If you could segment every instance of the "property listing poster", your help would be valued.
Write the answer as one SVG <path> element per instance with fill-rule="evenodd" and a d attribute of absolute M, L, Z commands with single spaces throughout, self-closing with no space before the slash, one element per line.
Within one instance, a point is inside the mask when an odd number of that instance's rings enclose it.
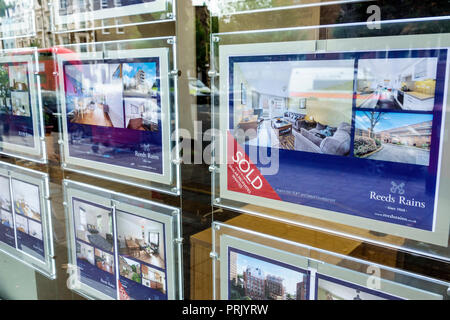
<path fill-rule="evenodd" d="M 233 193 L 235 199 L 243 196 L 257 204 L 259 198 L 269 206 L 281 208 L 277 203 L 288 203 L 332 211 L 427 231 L 434 231 L 444 104 L 446 88 L 447 49 L 385 51 L 311 54 L 227 56 L 229 95 L 226 154 L 226 190 Z"/>
<path fill-rule="evenodd" d="M 14 230 L 14 221 L 12 208 L 11 201 L 10 184 L 10 180 L 8 177 L 0 176 L 0 199 L 1 203 L 0 208 L 0 217 L 1 221 L 0 228 L 0 242 L 4 243 L 16 249 L 16 242 Z"/>
<path fill-rule="evenodd" d="M 236 237 L 235 229 L 232 236 L 226 230 L 226 224 L 219 239 L 221 263 L 219 267 L 220 283 L 219 290 L 221 299 L 226 300 L 381 300 L 443 300 L 443 295 L 439 293 L 422 290 L 413 286 L 408 286 L 415 280 L 395 281 L 381 278 L 374 282 L 370 275 L 366 273 L 344 268 L 340 266 L 314 260 L 314 264 L 305 256 L 282 250 L 276 242 L 274 247 L 267 247 L 261 243 L 249 241 L 247 233 L 243 230 L 243 238 Z M 254 241 L 259 237 L 255 234 Z"/>
<path fill-rule="evenodd" d="M 117 211 L 114 220 L 112 208 L 102 206 L 74 197 L 72 201 L 74 220 L 77 265 L 79 269 L 80 281 L 86 285 L 99 291 L 114 299 L 127 300 L 168 300 L 167 290 L 165 238 L 165 227 L 163 223 L 148 219 L 123 211 Z M 113 243 L 116 238 L 118 243 Z"/>
<path fill-rule="evenodd" d="M 35 146 L 33 119 L 33 114 L 30 92 L 30 86 L 28 64 L 27 62 L 15 62 L 13 63 L 0 63 L 0 136 L 1 142 L 24 147 L 34 148 Z"/>
<path fill-rule="evenodd" d="M 64 72 L 65 106 L 68 152 L 72 159 L 95 162 L 110 166 L 109 171 L 128 175 L 131 169 L 141 172 L 163 175 L 163 148 L 161 118 L 161 104 L 160 65 L 159 58 L 135 59 L 88 61 L 65 61 L 63 65 Z"/>
<path fill-rule="evenodd" d="M 8 177 L 0 176 L 0 199 L 1 203 L 0 216 L 1 221 L 0 230 L 0 242 L 4 243 L 25 253 L 41 261 L 45 261 L 45 251 L 44 247 L 41 204 L 40 201 L 40 191 L 39 186 L 13 178 L 11 181 Z"/>

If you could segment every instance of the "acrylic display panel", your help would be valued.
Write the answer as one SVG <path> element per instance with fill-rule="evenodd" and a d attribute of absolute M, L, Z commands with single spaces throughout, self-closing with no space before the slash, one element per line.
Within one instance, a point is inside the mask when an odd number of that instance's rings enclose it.
<path fill-rule="evenodd" d="M 214 292 L 217 299 L 226 300 L 437 300 L 448 299 L 447 290 L 450 284 L 421 276 L 347 257 L 286 240 L 234 226 L 215 222 L 213 226 L 213 255 Z M 317 252 L 325 260 L 319 260 Z M 355 270 L 342 265 L 352 266 Z M 360 272 L 367 269 L 367 273 Z M 332 259 L 334 264 L 329 263 Z"/>
<path fill-rule="evenodd" d="M 179 193 L 178 181 L 179 169 L 172 158 L 172 149 L 177 147 L 177 141 L 171 141 L 171 133 L 176 130 L 177 122 L 171 120 L 178 116 L 174 110 L 176 102 L 175 94 L 176 90 L 175 80 L 170 76 L 169 62 L 172 46 L 166 38 L 156 42 L 165 42 L 168 47 L 130 50 L 120 50 L 88 53 L 84 52 L 57 54 L 60 77 L 60 104 L 62 124 L 62 138 L 63 168 L 105 178 L 167 193 L 175 194 Z M 69 46 L 66 50 L 76 50 Z M 104 44 L 103 50 L 107 50 Z"/>
<path fill-rule="evenodd" d="M 43 129 L 42 112 L 40 94 L 40 80 L 37 74 L 38 57 L 37 50 L 32 48 L 12 51 L 8 50 L 2 51 L 0 55 L 0 110 L 1 128 L 0 135 L 1 139 L 0 144 L 0 153 L 42 163 L 46 162 L 46 153 L 45 144 L 43 140 Z"/>
<path fill-rule="evenodd" d="M 12 49 L 16 47 L 15 42 L 16 38 L 33 36 L 36 34 L 35 17 L 35 10 L 34 1 L 29 1 L 25 0 L 19 1 L 9 0 L 5 0 L 3 6 L 2 11 L 0 14 L 0 39 L 2 39 L 3 49 Z"/>
<path fill-rule="evenodd" d="M 180 258 L 181 244 L 177 241 L 180 231 L 179 210 L 174 208 L 139 199 L 131 198 L 102 189 L 64 180 L 65 194 L 67 206 L 69 244 L 69 257 L 72 270 L 71 289 L 86 297 L 98 299 L 133 300 L 172 300 L 181 298 L 181 262 Z"/>
<path fill-rule="evenodd" d="M 357 3 L 364 2 L 364 0 L 340 0 L 336 1 L 328 0 L 323 1 L 315 0 L 298 1 L 294 0 L 211 0 L 208 5 L 212 15 L 221 17 L 224 16 L 228 16 L 236 14 L 243 14 L 263 12 L 278 10 L 282 10 L 297 9 L 309 7 L 318 7 L 323 5 L 327 5 L 327 1 L 331 4 L 346 3 Z"/>
<path fill-rule="evenodd" d="M 0 199 L 1 203 L 0 214 L 1 218 L 0 233 L 0 251 L 20 261 L 53 280 L 56 276 L 53 243 L 53 233 L 51 219 L 51 210 L 49 196 L 48 176 L 43 173 L 0 162 Z"/>
<path fill-rule="evenodd" d="M 55 32 L 65 32 L 83 29 L 98 29 L 108 27 L 117 27 L 157 22 L 169 21 L 174 19 L 175 0 L 96 0 L 92 1 L 64 0 L 56 0 L 53 4 L 53 20 Z"/>
<path fill-rule="evenodd" d="M 213 169 L 214 205 L 332 232 L 359 239 L 422 251 L 448 259 L 449 216 L 445 210 L 448 187 L 445 168 L 448 161 L 444 131 L 448 124 L 446 115 L 448 87 L 448 50 L 442 42 L 447 36 L 437 39 L 433 36 L 392 37 L 379 44 L 371 38 L 345 39 L 351 46 L 335 48 L 336 40 L 270 42 L 278 37 L 299 39 L 305 31 L 291 31 L 287 34 L 277 30 L 257 33 L 259 39 L 266 39 L 265 43 L 253 43 L 249 33 L 213 35 L 214 58 L 215 88 L 220 88 L 213 98 L 219 100 L 219 108 L 215 109 L 215 128 L 219 129 L 221 139 L 216 139 L 215 149 L 217 153 Z M 424 242 L 432 245 L 433 250 L 419 245 Z M 362 229 L 377 231 L 377 236 Z M 323 219 L 340 224 L 325 223 Z"/>

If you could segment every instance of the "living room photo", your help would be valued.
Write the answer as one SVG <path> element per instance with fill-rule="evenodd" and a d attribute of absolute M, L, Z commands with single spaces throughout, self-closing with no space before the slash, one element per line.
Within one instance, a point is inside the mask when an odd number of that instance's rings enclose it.
<path fill-rule="evenodd" d="M 269 55 L 264 61 L 248 62 L 235 62 L 232 67 L 233 77 L 233 125 L 236 132 L 245 132 L 247 144 L 255 146 L 277 148 L 289 150 L 345 156 L 350 155 L 354 69 L 354 60 L 292 60 L 272 59 Z"/>
<path fill-rule="evenodd" d="M 99 206 L 76 200 L 73 201 L 73 202 L 76 237 L 81 240 L 94 246 L 106 252 L 113 252 L 114 248 L 113 242 L 114 242 L 113 236 L 112 215 L 111 210 Z"/>
<path fill-rule="evenodd" d="M 143 262 L 162 269 L 165 269 L 165 258 L 164 235 L 164 224 L 138 216 L 124 212 L 118 210 L 117 215 L 117 235 L 119 250 L 119 254 L 131 259 Z"/>

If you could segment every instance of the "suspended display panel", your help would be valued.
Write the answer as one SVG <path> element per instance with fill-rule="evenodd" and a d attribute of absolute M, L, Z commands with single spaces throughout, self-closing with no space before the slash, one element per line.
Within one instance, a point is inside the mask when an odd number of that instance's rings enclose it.
<path fill-rule="evenodd" d="M 62 118 L 62 140 L 63 168 L 147 188 L 175 194 L 179 193 L 178 182 L 178 166 L 174 161 L 172 151 L 177 145 L 177 141 L 171 141 L 171 133 L 176 127 L 176 121 L 170 121 L 178 115 L 170 110 L 175 107 L 174 80 L 170 76 L 169 61 L 172 47 L 167 38 L 156 42 L 167 44 L 168 48 L 137 49 L 87 53 L 83 52 L 66 53 L 57 55 L 60 74 L 60 102 Z"/>
<path fill-rule="evenodd" d="M 40 94 L 40 81 L 38 73 L 38 55 L 37 50 L 33 48 L 27 49 L 9 50 L 1 51 L 0 56 L 0 118 L 1 122 L 0 139 L 0 153 L 33 161 L 44 163 L 47 161 L 43 133 L 43 129 L 42 112 Z"/>
<path fill-rule="evenodd" d="M 448 299 L 447 290 L 450 284 L 424 277 L 340 255 L 253 231 L 221 223 L 213 223 L 213 269 L 216 298 L 224 300 L 437 300 Z M 360 272 L 367 269 L 367 273 Z"/>
<path fill-rule="evenodd" d="M 175 20 L 175 0 L 96 0 L 92 1 L 66 0 L 56 0 L 53 4 L 53 20 L 55 32 L 64 32 L 83 29 L 99 29 L 107 27 L 116 27 Z"/>
<path fill-rule="evenodd" d="M 172 300 L 181 298 L 181 252 L 179 210 L 174 208 L 144 200 L 130 197 L 94 187 L 65 180 L 64 184 L 69 225 L 69 256 L 72 273 L 71 289 L 89 298 L 127 300 Z"/>
<path fill-rule="evenodd" d="M 17 42 L 18 38 L 35 36 L 36 32 L 35 17 L 35 10 L 34 1 L 20 0 L 22 1 L 12 0 L 5 0 L 3 3 L 2 9 L 0 13 L 0 39 L 2 39 L 2 47 L 5 49 L 13 49 L 18 47 Z"/>
<path fill-rule="evenodd" d="M 56 278 L 53 243 L 53 236 L 49 195 L 48 175 L 43 173 L 0 162 L 0 197 L 1 203 L 0 214 L 1 218 L 0 233 L 0 251 L 24 263 L 48 277 L 52 279 Z"/>
<path fill-rule="evenodd" d="M 279 10 L 304 9 L 305 8 L 339 4 L 364 2 L 365 0 L 307 0 L 303 1 L 289 0 L 211 0 L 208 4 L 209 9 L 214 16 L 231 16 L 237 14 L 243 14 L 267 12 Z"/>
<path fill-rule="evenodd" d="M 252 44 L 238 43 L 250 38 L 245 34 L 220 34 L 213 38 L 217 61 L 216 65 L 221 92 L 214 97 L 220 100 L 220 119 L 216 124 L 222 139 L 216 139 L 216 148 L 220 150 L 216 159 L 214 182 L 216 186 L 215 204 L 251 213 L 261 214 L 296 223 L 317 225 L 326 229 L 334 229 L 333 225 L 300 218 L 299 214 L 384 233 L 378 243 L 388 234 L 447 247 L 449 232 L 449 218 L 444 209 L 442 187 L 448 190 L 446 183 L 441 186 L 441 164 L 446 162 L 448 155 L 444 153 L 445 110 L 447 106 L 448 48 L 431 47 L 412 49 L 415 38 L 404 39 L 403 44 L 410 44 L 404 49 L 393 41 L 384 43 L 393 49 L 378 50 L 376 42 L 371 47 L 369 40 L 355 39 L 351 48 L 359 46 L 360 50 L 332 50 L 334 40 L 272 42 Z M 347 228 L 344 232 L 359 237 L 365 233 Z M 266 32 L 268 40 L 276 37 L 280 31 Z M 291 212 L 295 214 L 271 213 L 269 208 Z"/>

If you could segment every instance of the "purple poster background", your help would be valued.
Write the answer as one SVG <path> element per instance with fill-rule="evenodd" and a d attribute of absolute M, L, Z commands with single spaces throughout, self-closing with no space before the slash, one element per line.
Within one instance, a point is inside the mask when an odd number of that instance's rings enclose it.
<path fill-rule="evenodd" d="M 69 152 L 70 157 L 93 161 L 125 168 L 129 168 L 157 174 L 163 174 L 162 135 L 160 79 L 160 67 L 159 58 L 141 58 L 139 59 L 105 60 L 97 61 L 72 61 L 64 63 L 64 73 Z"/>

